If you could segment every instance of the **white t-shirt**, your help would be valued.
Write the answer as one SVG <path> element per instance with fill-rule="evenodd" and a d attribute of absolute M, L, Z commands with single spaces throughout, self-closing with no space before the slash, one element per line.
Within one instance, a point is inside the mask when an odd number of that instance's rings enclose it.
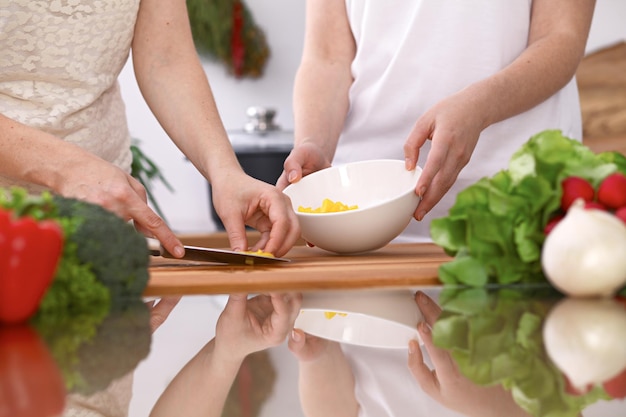
<path fill-rule="evenodd" d="M 131 163 L 130 140 L 125 111 L 117 79 L 129 55 L 140 0 L 117 0 L 66 2 L 19 0 L 10 1 L 0 0 L 0 114 L 19 122 L 46 132 L 83 148 L 129 172 Z M 0 187 L 22 185 L 34 192 L 42 189 L 0 176 Z"/>
<path fill-rule="evenodd" d="M 384 1 L 346 0 L 347 11 L 358 51 L 351 67 L 354 81 L 349 93 L 350 109 L 333 163 L 335 165 L 352 161 L 381 158 L 404 159 L 403 145 L 418 118 L 435 103 L 470 84 L 494 74 L 512 62 L 526 47 L 529 29 L 532 0 L 495 1 L 491 0 L 388 0 Z M 412 221 L 398 241 L 430 241 L 429 220 L 446 215 L 454 202 L 456 193 L 485 176 L 490 176 L 507 167 L 511 155 L 532 136 L 546 129 L 561 129 L 565 135 L 580 140 L 583 134 L 577 87 L 574 78 L 567 86 L 547 100 L 529 111 L 491 126 L 483 131 L 471 160 L 461 172 L 455 185 L 422 222 Z M 418 165 L 423 168 L 430 145 L 428 140 L 420 153 Z"/>
<path fill-rule="evenodd" d="M 420 417 L 424 416 L 449 417 L 464 417 L 462 415 L 445 407 L 426 394 L 421 388 L 409 370 L 408 365 L 408 349 L 382 349 L 343 344 L 342 348 L 353 370 L 355 379 L 355 394 L 359 407 L 359 417 Z M 432 368 L 426 349 L 422 349 L 426 363 Z"/>
<path fill-rule="evenodd" d="M 349 93 L 350 109 L 334 160 L 335 165 L 352 161 L 381 158 L 404 159 L 403 145 L 416 120 L 434 104 L 468 85 L 491 75 L 508 65 L 527 47 L 532 0 L 411 0 L 346 0 L 348 15 L 358 51 L 351 67 L 354 81 Z M 574 79 L 560 91 L 531 110 L 491 126 L 483 131 L 470 162 L 461 172 L 454 186 L 422 222 L 413 221 L 396 241 L 430 241 L 429 219 L 445 216 L 455 200 L 456 193 L 485 176 L 490 176 L 507 167 L 511 155 L 532 136 L 546 129 L 561 129 L 565 135 L 580 140 L 583 135 L 578 93 Z M 390 351 L 344 345 L 344 350 L 352 366 L 356 379 L 356 395 L 361 407 L 360 417 L 416 417 L 421 416 L 458 417 L 458 413 L 445 409 L 425 394 L 412 377 L 407 366 L 408 350 Z M 418 165 L 423 167 L 430 145 L 428 140 L 420 153 Z"/>

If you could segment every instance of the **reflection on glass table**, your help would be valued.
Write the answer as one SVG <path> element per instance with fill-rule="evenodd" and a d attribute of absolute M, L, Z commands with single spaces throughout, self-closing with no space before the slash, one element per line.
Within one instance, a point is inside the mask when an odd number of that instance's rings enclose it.
<path fill-rule="evenodd" d="M 136 367 L 149 353 L 151 341 L 150 315 L 147 305 L 138 300 L 131 300 L 122 307 L 106 310 L 94 309 L 77 316 L 69 314 L 49 315 L 37 315 L 29 323 L 0 326 L 0 415 L 16 417 L 25 416 L 58 416 L 65 410 L 70 415 L 80 409 L 86 409 L 96 413 L 101 409 L 126 409 L 131 396 L 132 374 Z"/>
<path fill-rule="evenodd" d="M 624 389 L 623 372 L 626 365 L 621 334 L 626 326 L 626 306 L 612 299 L 593 301 L 564 298 L 548 288 L 504 289 L 443 289 L 434 287 L 424 290 L 433 299 L 417 297 L 427 326 L 419 325 L 419 336 L 426 345 L 407 344 L 406 348 L 375 348 L 328 341 L 291 329 L 299 308 L 299 296 L 272 299 L 266 296 L 233 298 L 227 308 L 228 296 L 189 296 L 161 299 L 160 303 L 148 302 L 132 303 L 120 312 L 113 311 L 94 326 L 88 316 L 68 317 L 62 322 L 3 328 L 0 337 L 0 416 L 34 416 L 75 415 L 106 416 L 192 415 L 196 412 L 227 417 L 314 416 L 327 415 L 344 407 L 354 416 L 493 416 L 608 417 L 625 415 Z M 598 354 L 588 349 L 596 341 L 596 347 L 604 349 Z"/>
<path fill-rule="evenodd" d="M 626 370 L 626 351 L 620 341 L 606 335 L 626 325 L 626 307 L 615 299 L 584 300 L 585 309 L 564 318 L 562 310 L 564 306 L 583 301 L 563 297 L 550 288 L 537 288 L 488 290 L 484 289 L 445 289 L 439 298 L 444 311 L 433 330 L 435 343 L 450 352 L 461 373 L 479 385 L 501 385 L 511 392 L 516 402 L 533 416 L 577 416 L 592 404 L 618 397 L 625 412 L 626 385 L 623 380 L 608 390 L 606 382 Z M 574 387 L 570 378 L 572 364 L 577 370 L 579 379 L 588 382 L 582 390 Z M 614 313 L 612 322 L 605 320 L 588 321 L 588 316 L 607 317 L 603 312 L 608 304 Z M 611 366 L 613 373 L 599 378 L 598 369 Z M 611 350 L 616 353 L 611 357 L 603 354 Z"/>

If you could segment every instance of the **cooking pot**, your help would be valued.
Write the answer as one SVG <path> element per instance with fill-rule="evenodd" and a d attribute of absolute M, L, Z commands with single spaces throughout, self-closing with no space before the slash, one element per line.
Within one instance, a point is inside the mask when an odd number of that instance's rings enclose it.
<path fill-rule="evenodd" d="M 229 139 L 241 166 L 248 175 L 260 180 L 274 185 L 283 171 L 283 163 L 293 147 L 293 132 L 283 130 L 274 121 L 276 114 L 275 109 L 254 106 L 247 109 L 246 114 L 248 119 L 241 130 L 231 130 L 227 131 Z M 224 230 L 223 224 L 210 200 L 211 217 L 218 229 Z M 209 183 L 209 198 L 211 201 L 211 187 Z"/>

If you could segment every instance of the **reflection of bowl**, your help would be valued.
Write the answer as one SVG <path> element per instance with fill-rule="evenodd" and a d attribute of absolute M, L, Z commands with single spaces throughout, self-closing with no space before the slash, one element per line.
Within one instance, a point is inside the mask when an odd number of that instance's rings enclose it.
<path fill-rule="evenodd" d="M 408 343 L 410 339 L 420 340 L 417 330 L 417 324 L 424 319 L 414 300 L 413 292 L 409 290 L 360 290 L 358 291 L 336 291 L 310 292 L 304 293 L 301 310 L 294 327 L 300 329 L 309 334 L 334 341 L 357 345 L 382 348 L 408 348 Z"/>
<path fill-rule="evenodd" d="M 400 160 L 369 160 L 333 167 L 315 172 L 288 186 L 284 191 L 291 199 L 293 207 L 300 221 L 303 239 L 319 248 L 338 253 L 360 253 L 381 248 L 399 235 L 410 222 L 419 200 L 414 190 L 422 169 L 418 167 L 413 171 L 406 171 L 405 162 Z M 357 205 L 358 209 L 339 212 L 323 213 L 298 212 L 298 207 L 319 208 L 325 198 L 351 206 Z"/>

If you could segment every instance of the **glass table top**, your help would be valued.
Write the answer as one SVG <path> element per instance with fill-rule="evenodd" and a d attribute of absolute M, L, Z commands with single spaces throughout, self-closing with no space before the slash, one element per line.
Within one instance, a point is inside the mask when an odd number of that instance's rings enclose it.
<path fill-rule="evenodd" d="M 563 297 L 548 286 L 473 288 L 430 286 L 406 289 L 410 302 L 388 303 L 389 289 L 343 292 L 338 291 L 242 295 L 202 294 L 148 298 L 121 303 L 106 314 L 81 314 L 60 318 L 37 318 L 26 325 L 0 327 L 0 416 L 204 416 L 249 417 L 330 415 L 330 411 L 355 416 L 463 416 L 610 417 L 626 415 L 626 301 L 616 298 L 587 300 Z M 298 318 L 309 311 L 300 308 L 320 293 L 322 297 L 345 296 L 349 299 L 368 299 L 367 303 L 317 304 L 323 313 L 322 327 L 348 322 L 331 340 L 298 330 Z M 392 347 L 373 347 L 370 339 L 359 339 L 358 332 L 389 340 L 395 336 L 387 332 L 386 324 L 405 321 L 407 311 L 429 325 Z M 357 317 L 369 314 L 387 318 L 383 325 L 357 321 Z M 384 300 L 382 310 L 377 310 L 378 299 Z"/>

